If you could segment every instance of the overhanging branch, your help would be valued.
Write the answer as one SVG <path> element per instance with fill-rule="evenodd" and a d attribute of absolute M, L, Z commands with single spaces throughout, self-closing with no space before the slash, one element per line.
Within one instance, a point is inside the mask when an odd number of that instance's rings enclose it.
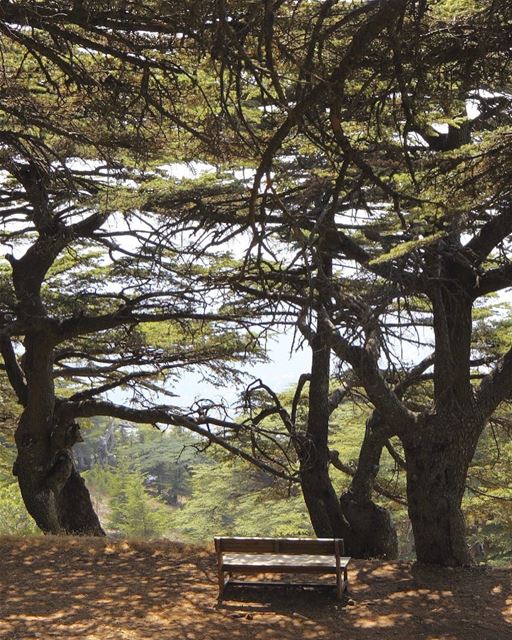
<path fill-rule="evenodd" d="M 27 387 L 22 370 L 19 366 L 16 357 L 12 343 L 9 337 L 4 334 L 0 335 L 0 351 L 3 358 L 7 375 L 10 383 L 17 396 L 18 400 L 21 405 L 25 406 L 27 397 Z"/>
<path fill-rule="evenodd" d="M 174 411 L 167 410 L 163 408 L 137 409 L 116 404 L 105 401 L 90 400 L 77 403 L 62 401 L 59 406 L 59 413 L 69 418 L 74 418 L 100 416 L 107 416 L 140 424 L 162 424 L 182 427 L 202 437 L 266 472 L 274 476 L 294 483 L 299 481 L 298 477 L 283 470 L 273 467 L 245 451 L 211 429 L 211 426 L 227 429 L 236 435 L 243 429 L 243 425 L 229 421 L 201 415 L 196 418 Z"/>

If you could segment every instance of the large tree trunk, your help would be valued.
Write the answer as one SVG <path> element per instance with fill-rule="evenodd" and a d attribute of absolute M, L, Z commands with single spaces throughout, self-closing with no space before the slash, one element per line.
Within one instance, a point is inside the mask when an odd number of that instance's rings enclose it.
<path fill-rule="evenodd" d="M 413 442 L 404 441 L 404 446 L 407 464 L 407 486 L 408 508 L 414 536 L 417 560 L 422 563 L 450 566 L 466 565 L 471 562 L 465 536 L 465 521 L 461 506 L 468 468 L 474 453 L 477 437 L 473 424 L 469 423 L 451 425 L 436 423 L 425 427 L 424 433 Z"/>
<path fill-rule="evenodd" d="M 28 511 L 42 532 L 56 534 L 93 535 L 105 535 L 91 502 L 90 496 L 83 480 L 76 470 L 69 447 L 57 451 L 49 444 L 50 436 L 31 436 L 25 427 L 23 417 L 17 432 L 18 448 L 18 455 L 13 472 L 17 477 L 24 502 Z"/>
<path fill-rule="evenodd" d="M 72 455 L 72 445 L 81 440 L 78 424 L 60 419 L 56 413 L 52 366 L 53 362 L 53 345 L 50 336 L 42 332 L 26 337 L 24 366 L 27 383 L 26 404 L 15 435 L 18 453 L 13 472 L 17 476 L 22 496 L 28 511 L 43 532 L 56 534 L 105 535 L 92 505 L 89 493 L 75 466 Z"/>
<path fill-rule="evenodd" d="M 398 551 L 397 536 L 389 513 L 370 499 L 384 441 L 368 426 L 357 471 L 351 489 L 339 499 L 329 476 L 330 456 L 328 446 L 328 429 L 331 410 L 329 403 L 330 361 L 330 347 L 327 337 L 329 330 L 319 317 L 316 334 L 312 343 L 313 350 L 309 396 L 309 406 L 307 431 L 297 447 L 300 464 L 302 491 L 315 534 L 319 537 L 343 537 L 345 545 L 345 552 L 354 557 L 379 557 L 396 558 Z M 323 265 L 328 272 L 330 265 Z"/>
<path fill-rule="evenodd" d="M 345 552 L 355 557 L 383 556 L 396 558 L 397 552 L 396 533 L 388 512 L 374 504 L 370 498 L 382 448 L 375 440 L 375 436 L 368 427 L 359 462 L 358 470 L 350 491 L 339 499 L 336 494 L 329 475 L 329 465 L 331 458 L 328 447 L 329 420 L 331 412 L 329 401 L 330 363 L 330 337 L 331 329 L 326 319 L 319 311 L 316 332 L 310 343 L 313 351 L 309 395 L 309 408 L 306 434 L 297 447 L 300 464 L 302 491 L 315 533 L 320 537 L 343 537 L 345 544 Z M 329 307 L 330 291 L 327 285 L 332 275 L 332 259 L 328 251 L 324 251 L 325 241 L 319 242 L 318 299 Z"/>
<path fill-rule="evenodd" d="M 76 469 L 72 456 L 71 448 L 79 432 L 76 424 L 62 425 L 48 422 L 43 431 L 28 423 L 27 412 L 23 413 L 16 434 L 18 449 L 18 456 L 13 470 L 18 479 L 22 496 L 27 509 L 39 528 L 45 533 L 85 535 L 105 535 L 98 518 L 93 508 L 89 493 L 82 478 Z"/>
<path fill-rule="evenodd" d="M 470 560 L 465 538 L 465 522 L 461 507 L 468 468 L 473 456 L 484 422 L 476 417 L 474 406 L 474 396 L 470 376 L 470 369 L 473 300 L 469 292 L 474 284 L 474 273 L 456 257 L 461 243 L 457 236 L 451 236 L 441 242 L 429 265 L 432 284 L 429 294 L 433 309 L 433 326 L 435 337 L 434 380 L 434 411 L 419 424 L 416 433 L 404 434 L 403 441 L 407 466 L 407 490 L 409 515 L 413 529 L 417 560 L 422 563 L 456 566 L 469 564 Z"/>
<path fill-rule="evenodd" d="M 319 537 L 343 537 L 347 543 L 351 532 L 341 510 L 341 506 L 331 481 L 329 474 L 328 427 L 330 413 L 329 404 L 330 347 L 326 342 L 322 330 L 321 320 L 319 322 L 314 340 L 309 395 L 309 408 L 306 434 L 299 438 L 296 443 L 300 464 L 301 488 L 315 534 Z"/>
<path fill-rule="evenodd" d="M 73 444 L 80 440 L 78 426 L 71 421 L 58 416 L 53 378 L 54 350 L 58 333 L 55 320 L 49 318 L 41 296 L 41 287 L 48 269 L 69 240 L 69 236 L 61 225 L 48 223 L 52 216 L 45 187 L 45 176 L 32 164 L 30 175 L 37 178 L 24 185 L 34 210 L 34 222 L 39 232 L 38 238 L 20 259 L 10 258 L 13 275 L 13 282 L 18 304 L 17 312 L 18 320 L 23 328 L 25 351 L 22 361 L 22 371 L 18 366 L 12 345 L 2 343 L 7 373 L 24 409 L 15 436 L 18 454 L 13 470 L 17 477 L 25 505 L 39 527 L 46 533 L 64 533 L 90 535 L 104 535 L 87 490 L 75 467 L 71 452 Z"/>

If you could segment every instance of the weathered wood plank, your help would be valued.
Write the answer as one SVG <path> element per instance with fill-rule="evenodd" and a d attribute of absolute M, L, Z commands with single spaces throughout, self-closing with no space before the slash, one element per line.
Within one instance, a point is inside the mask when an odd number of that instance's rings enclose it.
<path fill-rule="evenodd" d="M 336 543 L 338 543 L 341 553 L 343 553 L 343 539 L 285 538 L 266 538 L 220 537 L 215 539 L 219 550 L 223 552 L 269 553 L 290 554 L 329 555 L 335 555 L 336 551 Z"/>
<path fill-rule="evenodd" d="M 332 575 L 336 574 L 336 567 L 320 566 L 321 567 L 309 565 L 301 567 L 297 567 L 297 565 L 282 565 L 278 566 L 274 565 L 257 565 L 233 564 L 229 566 L 224 566 L 224 571 L 235 572 L 239 574 L 254 575 L 270 573 L 316 574 L 317 575 L 327 574 Z"/>
<path fill-rule="evenodd" d="M 328 555 L 319 555 L 299 554 L 295 555 L 279 554 L 260 554 L 238 553 L 223 554 L 222 566 L 226 568 L 233 564 L 239 565 L 256 566 L 267 566 L 278 567 L 284 565 L 299 567 L 310 566 L 318 567 L 337 568 L 336 557 Z M 348 564 L 350 558 L 340 558 L 340 566 Z"/>
<path fill-rule="evenodd" d="M 334 557 L 324 556 L 310 556 L 304 555 L 298 556 L 284 555 L 280 556 L 274 555 L 232 554 L 227 554 L 223 556 L 222 565 L 222 571 L 236 571 L 241 573 L 248 572 L 252 574 L 263 573 L 278 573 L 282 572 L 293 573 L 341 573 L 339 568 L 345 568 L 348 564 L 351 558 L 340 558 L 340 563 L 338 567 Z"/>
<path fill-rule="evenodd" d="M 288 582 L 277 580 L 238 580 L 230 579 L 229 582 L 230 586 L 238 587 L 251 588 L 257 589 L 262 587 L 269 588 L 287 588 L 294 589 L 298 587 L 303 588 L 309 588 L 317 590 L 327 590 L 331 591 L 336 589 L 336 585 L 322 582 L 312 582 L 300 581 Z"/>

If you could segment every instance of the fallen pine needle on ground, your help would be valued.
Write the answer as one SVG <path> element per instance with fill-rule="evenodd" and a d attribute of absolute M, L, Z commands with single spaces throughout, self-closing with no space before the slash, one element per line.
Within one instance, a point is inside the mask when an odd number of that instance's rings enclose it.
<path fill-rule="evenodd" d="M 333 590 L 306 590 L 295 587 L 251 588 L 227 588 L 225 601 L 219 605 L 214 549 L 162 541 L 151 543 L 103 539 L 44 536 L 29 538 L 0 537 L 1 568 L 0 581 L 0 640 L 58 639 L 63 640 L 214 640 L 389 640 L 510 640 L 512 636 L 512 570 L 483 567 L 456 569 L 421 567 L 405 562 L 353 561 L 349 569 L 350 593 L 343 602 L 336 602 Z M 330 576 L 323 582 L 333 582 Z"/>

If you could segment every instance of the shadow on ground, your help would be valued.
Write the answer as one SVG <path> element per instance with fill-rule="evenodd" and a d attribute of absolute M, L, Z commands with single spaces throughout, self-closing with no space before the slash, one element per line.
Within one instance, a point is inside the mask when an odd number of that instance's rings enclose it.
<path fill-rule="evenodd" d="M 171 543 L 132 543 L 84 538 L 40 537 L 20 540 L 9 538 L 0 539 L 1 566 L 0 585 L 0 636 L 2 640 L 60 639 L 65 640 L 144 640 L 213 640 L 307 640 L 311 639 L 384 640 L 393 638 L 407 640 L 510 640 L 512 636 L 512 571 L 483 568 L 452 570 L 414 567 L 409 563 L 381 563 L 373 561 L 355 561 L 349 573 L 351 583 L 349 598 L 342 602 L 336 602 L 333 589 L 305 590 L 291 586 L 283 588 L 227 587 L 225 601 L 218 605 L 214 553 L 204 549 Z"/>

